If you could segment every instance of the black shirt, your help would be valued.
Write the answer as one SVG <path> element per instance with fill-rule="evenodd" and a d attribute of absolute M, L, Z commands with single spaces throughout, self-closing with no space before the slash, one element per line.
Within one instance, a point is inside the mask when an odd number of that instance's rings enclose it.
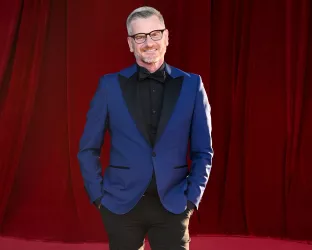
<path fill-rule="evenodd" d="M 142 109 L 143 118 L 149 135 L 150 143 L 154 146 L 159 122 L 161 114 L 162 108 L 165 85 L 167 81 L 171 79 L 170 75 L 167 74 L 165 70 L 165 62 L 157 71 L 151 74 L 146 68 L 137 65 L 137 84 L 140 101 L 140 105 Z M 158 196 L 155 174 L 154 169 L 151 181 L 145 193 L 145 194 L 149 195 Z M 147 78 L 141 79 L 140 75 L 144 75 Z M 153 77 L 147 75 L 156 75 L 156 79 Z"/>
<path fill-rule="evenodd" d="M 158 75 L 157 80 L 153 78 L 148 77 L 144 79 L 140 79 L 140 72 L 146 75 L 150 74 L 146 69 L 137 65 L 138 70 L 137 74 L 138 78 L 137 84 L 139 92 L 140 104 L 145 122 L 145 125 L 148 131 L 149 137 L 153 147 L 154 145 L 157 131 L 161 113 L 162 109 L 163 100 L 165 84 L 171 77 L 166 73 L 165 68 L 165 62 L 156 72 L 152 73 Z"/>

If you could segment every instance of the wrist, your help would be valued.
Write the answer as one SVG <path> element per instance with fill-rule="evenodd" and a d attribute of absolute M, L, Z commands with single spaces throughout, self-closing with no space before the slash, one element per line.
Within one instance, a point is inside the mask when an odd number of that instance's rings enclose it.
<path fill-rule="evenodd" d="M 188 200 L 187 203 L 187 208 L 190 209 L 194 209 L 195 207 L 195 206 L 192 202 Z"/>

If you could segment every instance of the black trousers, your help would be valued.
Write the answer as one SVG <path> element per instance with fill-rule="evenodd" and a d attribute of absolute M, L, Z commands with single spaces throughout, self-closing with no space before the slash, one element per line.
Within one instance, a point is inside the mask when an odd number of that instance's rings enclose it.
<path fill-rule="evenodd" d="M 147 236 L 152 250 L 188 250 L 189 248 L 190 237 L 188 228 L 190 218 L 193 212 L 193 209 L 188 209 L 184 212 L 180 214 L 174 214 L 166 210 L 162 205 L 158 197 L 154 196 L 145 195 L 133 209 L 129 213 L 122 215 L 115 214 L 103 206 L 101 206 L 100 210 L 105 229 L 108 234 L 109 244 L 110 250 L 143 250 L 145 236 Z"/>

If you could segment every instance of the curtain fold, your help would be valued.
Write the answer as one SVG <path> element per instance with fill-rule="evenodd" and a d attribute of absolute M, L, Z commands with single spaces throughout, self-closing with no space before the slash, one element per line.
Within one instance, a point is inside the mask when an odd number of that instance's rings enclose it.
<path fill-rule="evenodd" d="M 1 185 L 0 194 L 1 203 L 0 212 L 0 225 L 3 220 L 6 209 L 7 202 L 11 192 L 14 181 L 20 162 L 21 153 L 23 149 L 25 139 L 28 129 L 29 121 L 32 115 L 34 101 L 35 101 L 39 75 L 45 41 L 47 20 L 48 20 L 49 1 L 33 1 L 19 2 L 13 1 L 11 7 L 6 1 L 4 4 L 5 9 L 1 10 L 6 13 L 6 8 L 13 16 L 6 16 L 5 22 L 9 20 L 12 23 L 7 31 L 8 41 L 12 41 L 12 47 L 8 45 L 4 47 L 4 58 L 0 60 L 12 63 L 12 65 L 2 65 L 0 72 L 4 72 L 11 67 L 10 73 L 7 70 L 6 74 L 11 73 L 10 77 L 3 73 L 1 74 L 2 78 L 1 81 L 2 85 L 9 85 L 4 93 L 1 95 L 2 101 L 0 121 L 1 140 L 0 151 L 1 151 L 0 180 Z M 21 22 L 16 25 L 13 24 L 12 17 Z M 20 12 L 21 17 L 15 13 L 16 11 Z M 14 59 L 9 57 L 14 55 Z M 14 45 L 13 41 L 16 41 Z"/>
<path fill-rule="evenodd" d="M 311 7 L 312 9 L 311 1 L 300 1 L 286 0 L 286 13 L 285 17 L 286 31 L 285 38 L 286 42 L 285 51 L 285 71 L 286 93 L 287 102 L 285 106 L 287 111 L 287 133 L 285 163 L 285 215 L 284 222 L 286 234 L 290 234 L 296 237 L 307 237 L 308 233 L 312 228 L 311 226 L 312 220 L 307 214 L 312 208 L 311 200 L 307 196 L 311 191 L 311 185 L 307 183 L 306 176 L 311 175 L 311 160 L 309 165 L 306 161 L 302 161 L 302 157 L 307 157 L 309 154 L 305 156 L 307 150 L 305 141 L 309 139 L 308 134 L 303 132 L 303 128 L 308 124 L 311 119 L 311 113 L 307 107 L 307 99 L 310 99 L 311 91 L 309 93 L 309 85 L 311 85 L 311 49 L 309 48 L 311 43 Z M 305 223 L 299 218 L 306 215 Z"/>

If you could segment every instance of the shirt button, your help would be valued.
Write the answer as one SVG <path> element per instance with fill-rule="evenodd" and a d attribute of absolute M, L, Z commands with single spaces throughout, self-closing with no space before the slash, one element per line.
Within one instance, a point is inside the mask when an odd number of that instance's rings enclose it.
<path fill-rule="evenodd" d="M 154 110 L 152 110 L 152 114 L 156 114 L 156 111 Z"/>
<path fill-rule="evenodd" d="M 156 153 L 154 152 L 152 152 L 152 156 L 155 157 L 156 157 Z"/>
<path fill-rule="evenodd" d="M 152 92 L 155 93 L 157 91 L 154 89 L 152 89 Z"/>

